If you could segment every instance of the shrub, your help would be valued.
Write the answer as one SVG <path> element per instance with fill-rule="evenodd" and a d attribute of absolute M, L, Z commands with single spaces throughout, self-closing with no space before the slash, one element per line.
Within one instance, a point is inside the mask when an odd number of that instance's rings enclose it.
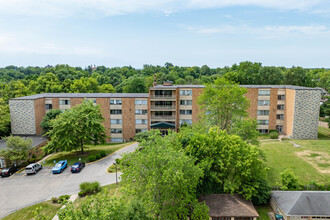
<path fill-rule="evenodd" d="M 270 138 L 273 139 L 278 139 L 279 134 L 278 133 L 277 131 L 271 131 L 270 134 Z"/>
<path fill-rule="evenodd" d="M 280 173 L 281 181 L 281 190 L 287 191 L 290 190 L 299 190 L 300 188 L 300 186 L 298 178 L 294 173 L 292 169 L 289 168 Z"/>
<path fill-rule="evenodd" d="M 101 154 L 100 153 L 96 153 L 98 154 L 95 154 L 96 160 L 100 159 L 101 158 Z"/>
<path fill-rule="evenodd" d="M 152 134 L 148 131 L 142 131 L 144 132 L 140 132 L 135 135 L 134 140 L 137 141 L 141 142 L 143 140 L 148 140 L 148 139 L 151 135 Z"/>
<path fill-rule="evenodd" d="M 281 138 L 281 141 L 287 141 L 291 139 L 288 138 Z"/>
<path fill-rule="evenodd" d="M 101 157 L 105 157 L 106 155 L 106 153 L 103 149 L 101 152 L 100 150 Z"/>
<path fill-rule="evenodd" d="M 96 156 L 94 155 L 89 155 L 88 158 L 89 162 L 92 162 L 96 160 Z"/>
<path fill-rule="evenodd" d="M 70 197 L 69 195 L 63 195 L 58 198 L 58 203 L 63 203 L 63 202 L 68 200 Z"/>
<path fill-rule="evenodd" d="M 83 196 L 95 194 L 99 192 L 101 190 L 99 182 L 84 182 L 80 184 L 80 191 L 78 195 L 81 196 Z"/>
<path fill-rule="evenodd" d="M 52 197 L 51 200 L 53 203 L 58 203 L 58 198 L 56 197 Z"/>

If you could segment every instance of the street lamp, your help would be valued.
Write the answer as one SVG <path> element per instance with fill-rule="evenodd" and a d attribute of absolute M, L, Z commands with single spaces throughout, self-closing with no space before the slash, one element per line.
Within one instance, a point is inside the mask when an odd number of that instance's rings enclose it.
<path fill-rule="evenodd" d="M 115 165 L 116 173 L 116 185 L 118 185 L 117 174 L 117 163 L 116 162 L 112 163 Z"/>

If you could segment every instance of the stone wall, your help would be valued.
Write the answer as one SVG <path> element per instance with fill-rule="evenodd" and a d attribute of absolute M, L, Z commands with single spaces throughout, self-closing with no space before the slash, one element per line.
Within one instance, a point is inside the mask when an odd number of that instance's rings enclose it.
<path fill-rule="evenodd" d="M 21 134 L 24 135 L 35 135 L 36 133 L 36 123 L 35 118 L 34 101 L 32 100 L 10 100 L 9 102 L 10 112 L 11 122 L 11 126 L 12 134 L 17 135 Z"/>

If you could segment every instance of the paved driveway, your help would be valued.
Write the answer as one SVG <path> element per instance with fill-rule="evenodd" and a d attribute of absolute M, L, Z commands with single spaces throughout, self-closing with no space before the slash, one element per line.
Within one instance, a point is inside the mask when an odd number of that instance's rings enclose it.
<path fill-rule="evenodd" d="M 79 192 L 79 184 L 86 181 L 98 181 L 102 185 L 112 184 L 111 183 L 116 183 L 115 174 L 107 174 L 106 169 L 114 162 L 116 158 L 119 158 L 122 153 L 134 151 L 138 144 L 136 143 L 121 149 L 112 155 L 98 162 L 92 164 L 88 164 L 80 173 L 71 174 L 69 166 L 62 174 L 51 174 L 51 167 L 45 167 L 36 174 L 27 176 L 24 173 L 16 174 L 8 178 L 0 178 L 0 218 L 1 218 L 15 211 L 27 206 L 51 199 L 52 197 L 56 197 L 67 194 L 69 195 L 74 194 Z"/>

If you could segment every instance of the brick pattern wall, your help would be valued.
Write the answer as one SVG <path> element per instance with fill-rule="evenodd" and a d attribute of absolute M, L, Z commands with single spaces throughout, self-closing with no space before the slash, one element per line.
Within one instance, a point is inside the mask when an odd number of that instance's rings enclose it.
<path fill-rule="evenodd" d="M 110 131 L 111 127 L 110 122 L 110 98 L 96 98 L 96 104 L 99 105 L 100 105 L 102 116 L 104 117 L 105 121 L 103 123 L 105 127 L 106 131 L 106 134 L 108 138 L 105 140 L 108 142 L 110 142 Z"/>
<path fill-rule="evenodd" d="M 293 139 L 317 139 L 318 131 L 318 126 L 319 112 L 320 106 L 321 92 L 317 90 L 296 90 L 295 95 L 294 123 L 293 126 Z"/>
<path fill-rule="evenodd" d="M 203 90 L 202 88 L 193 88 L 192 91 L 192 121 L 193 123 L 198 121 L 198 120 L 201 116 L 201 111 L 198 104 L 198 99 Z"/>
<path fill-rule="evenodd" d="M 276 130 L 276 119 L 277 107 L 278 89 L 276 89 L 272 88 L 271 91 L 270 99 L 269 114 L 269 130 Z"/>
<path fill-rule="evenodd" d="M 42 130 L 41 126 L 40 126 L 44 116 L 45 116 L 45 99 L 43 98 L 39 99 L 34 100 L 35 118 L 35 120 L 36 134 L 41 135 L 42 131 Z"/>
<path fill-rule="evenodd" d="M 10 100 L 9 103 L 10 110 L 11 124 L 11 130 L 12 134 L 17 135 L 23 134 L 24 135 L 35 135 L 36 133 L 35 111 L 34 108 L 34 100 Z"/>
<path fill-rule="evenodd" d="M 295 90 L 290 89 L 286 89 L 285 94 L 285 103 L 284 118 L 283 133 L 289 137 L 292 137 L 293 131 L 294 110 L 295 102 Z"/>
<path fill-rule="evenodd" d="M 84 98 L 70 98 L 71 108 L 82 103 L 84 100 Z"/>
<path fill-rule="evenodd" d="M 249 108 L 247 110 L 248 113 L 251 118 L 255 118 L 256 120 L 257 116 L 258 99 L 258 89 L 252 88 L 254 89 L 247 89 L 248 91 L 245 95 L 245 97 L 249 100 L 250 104 Z"/>
<path fill-rule="evenodd" d="M 135 99 L 133 98 L 122 98 L 122 110 L 123 126 L 122 124 L 123 130 L 123 140 L 124 138 L 127 142 L 128 141 L 134 138 L 135 134 Z"/>
<path fill-rule="evenodd" d="M 52 105 L 53 109 L 59 109 L 59 98 L 52 98 Z"/>

